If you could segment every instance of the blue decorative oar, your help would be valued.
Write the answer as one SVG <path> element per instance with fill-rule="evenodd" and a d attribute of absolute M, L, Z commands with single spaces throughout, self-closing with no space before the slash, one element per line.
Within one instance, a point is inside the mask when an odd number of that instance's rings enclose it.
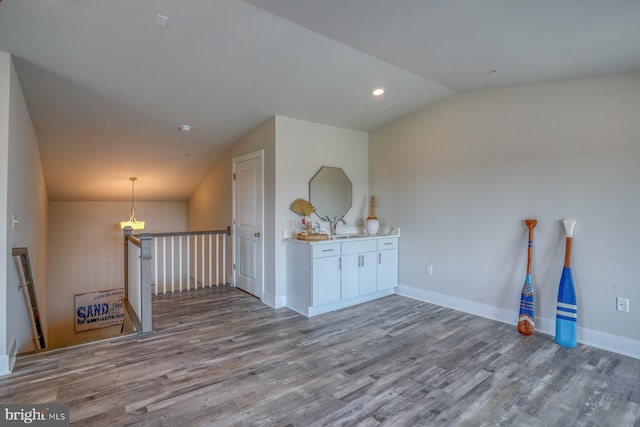
<path fill-rule="evenodd" d="M 561 345 L 567 347 L 576 347 L 577 343 L 577 308 L 575 290 L 571 268 L 571 255 L 573 231 L 577 221 L 566 219 L 563 222 L 566 233 L 566 244 L 564 265 L 559 285 L 558 296 L 556 319 L 556 342 Z"/>
<path fill-rule="evenodd" d="M 534 299 L 533 284 L 531 278 L 532 252 L 533 242 L 533 229 L 537 224 L 537 220 L 533 219 L 526 219 L 525 223 L 529 230 L 528 241 L 528 250 L 527 269 L 525 281 L 522 289 L 518 322 L 517 328 L 520 333 L 524 335 L 532 335 L 534 332 Z"/>

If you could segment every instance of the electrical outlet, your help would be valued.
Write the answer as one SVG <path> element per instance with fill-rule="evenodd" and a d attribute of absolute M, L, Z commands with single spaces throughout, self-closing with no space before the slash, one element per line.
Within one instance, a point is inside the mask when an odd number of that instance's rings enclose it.
<path fill-rule="evenodd" d="M 426 271 L 427 275 L 428 275 L 432 276 L 433 274 L 433 266 L 429 265 L 428 265 L 426 269 Z"/>
<path fill-rule="evenodd" d="M 625 312 L 629 312 L 629 298 L 617 297 L 616 300 L 616 305 L 617 311 Z"/>

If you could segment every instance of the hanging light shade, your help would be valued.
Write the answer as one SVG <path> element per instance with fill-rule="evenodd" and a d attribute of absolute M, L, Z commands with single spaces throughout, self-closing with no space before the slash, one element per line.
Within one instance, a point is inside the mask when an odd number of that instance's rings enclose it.
<path fill-rule="evenodd" d="M 121 229 L 126 229 L 124 228 L 129 227 L 133 230 L 140 230 L 144 229 L 145 223 L 144 221 L 139 221 L 135 218 L 134 195 L 134 186 L 137 179 L 136 177 L 130 177 L 129 179 L 132 183 L 132 187 L 131 210 L 131 215 L 128 221 L 121 221 L 120 224 Z"/>

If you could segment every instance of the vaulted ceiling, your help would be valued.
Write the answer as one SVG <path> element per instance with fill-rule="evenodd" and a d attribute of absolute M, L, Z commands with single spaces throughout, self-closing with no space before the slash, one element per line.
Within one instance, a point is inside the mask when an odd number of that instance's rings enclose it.
<path fill-rule="evenodd" d="M 636 0 L 468 0 L 452 1 L 430 0 L 114 0 L 105 2 L 69 0 L 0 0 L 0 50 L 14 55 L 14 61 L 39 142 L 48 193 L 51 200 L 129 200 L 130 192 L 129 176 L 137 176 L 136 197 L 140 200 L 185 201 L 219 156 L 234 141 L 271 116 L 277 115 L 368 131 L 459 91 L 640 71 L 640 2 Z M 372 97 L 371 90 L 379 85 L 387 90 L 381 98 Z M 159 14 L 168 18 L 166 27 L 155 25 Z M 180 124 L 192 125 L 189 133 L 179 131 Z"/>

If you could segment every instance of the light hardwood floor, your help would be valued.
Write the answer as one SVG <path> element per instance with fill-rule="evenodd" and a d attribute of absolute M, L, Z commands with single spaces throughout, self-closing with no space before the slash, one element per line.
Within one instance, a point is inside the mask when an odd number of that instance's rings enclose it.
<path fill-rule="evenodd" d="M 0 403 L 68 403 L 72 425 L 229 426 L 279 425 L 283 426 L 350 425 L 377 426 L 640 426 L 640 361 L 583 345 L 568 350 L 555 344 L 552 337 L 538 334 L 527 338 L 517 333 L 516 327 L 398 296 L 394 296 L 309 319 L 286 309 L 273 310 L 235 288 L 222 287 L 169 296 L 154 297 L 154 333 L 38 354 L 19 357 L 12 375 L 0 378 Z"/>

